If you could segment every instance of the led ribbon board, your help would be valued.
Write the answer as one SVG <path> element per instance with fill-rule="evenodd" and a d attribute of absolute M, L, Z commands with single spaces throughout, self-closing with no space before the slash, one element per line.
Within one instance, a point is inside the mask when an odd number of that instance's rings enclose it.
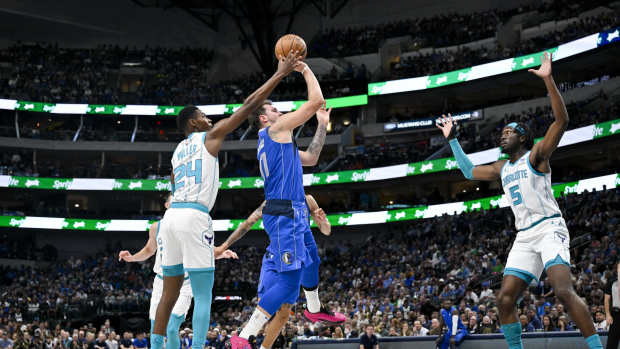
<path fill-rule="evenodd" d="M 540 59 L 544 52 L 553 52 L 553 61 L 564 59 L 616 42 L 620 41 L 620 27 L 617 28 L 591 35 L 535 53 L 488 63 L 458 70 L 434 75 L 372 83 L 368 84 L 368 95 L 373 96 L 430 89 L 455 84 L 536 67 L 541 64 Z"/>
<path fill-rule="evenodd" d="M 170 182 L 166 180 L 136 179 L 51 178 L 27 177 L 13 176 L 0 176 L 0 187 L 29 189 L 66 190 L 104 190 L 141 191 L 170 191 Z M 307 174 L 303 176 L 304 186 L 366 182 L 399 178 L 453 170 L 457 168 L 456 160 L 452 157 L 434 160 L 367 169 Z M 620 119 L 614 120 L 570 130 L 565 133 L 559 145 L 560 147 L 620 134 Z M 237 178 L 220 178 L 220 190 L 237 189 L 256 189 L 263 188 L 264 183 L 261 177 L 241 177 Z M 467 154 L 475 165 L 490 163 L 499 159 L 503 156 L 498 148 Z"/>
<path fill-rule="evenodd" d="M 511 204 L 507 195 L 502 195 L 461 202 L 457 202 L 403 209 L 345 214 L 335 214 L 326 216 L 332 226 L 347 226 L 399 222 L 430 218 L 446 215 L 461 214 L 478 210 L 487 210 L 507 207 Z M 0 216 L 0 227 L 75 230 L 108 231 L 146 231 L 154 221 L 148 220 L 106 220 L 86 219 L 21 216 Z M 609 189 L 620 186 L 620 174 L 612 174 L 578 181 L 553 185 L 554 197 L 569 194 L 580 194 L 585 191 Z M 213 220 L 214 231 L 231 231 L 237 228 L 244 220 L 240 219 Z M 262 219 L 253 226 L 252 230 L 264 230 Z M 311 227 L 317 226 L 311 219 Z"/>

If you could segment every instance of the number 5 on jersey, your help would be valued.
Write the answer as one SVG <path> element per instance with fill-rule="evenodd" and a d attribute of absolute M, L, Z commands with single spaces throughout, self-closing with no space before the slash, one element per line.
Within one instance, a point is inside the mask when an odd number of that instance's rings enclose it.
<path fill-rule="evenodd" d="M 173 170 L 175 179 L 175 190 L 179 190 L 180 188 L 184 187 L 185 183 L 185 177 L 194 177 L 195 184 L 198 184 L 202 182 L 202 159 L 196 159 L 194 162 L 194 168 L 192 171 L 192 163 L 191 161 L 185 164 L 181 164 Z"/>
<path fill-rule="evenodd" d="M 513 200 L 512 204 L 515 206 L 521 204 L 522 202 L 522 197 L 519 191 L 519 186 L 517 185 L 515 185 L 509 188 L 509 189 L 511 196 Z"/>

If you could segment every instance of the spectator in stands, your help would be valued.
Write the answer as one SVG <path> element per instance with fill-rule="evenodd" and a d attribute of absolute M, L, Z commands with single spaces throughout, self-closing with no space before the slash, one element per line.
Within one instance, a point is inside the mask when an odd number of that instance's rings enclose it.
<path fill-rule="evenodd" d="M 123 337 L 120 342 L 120 349 L 134 349 L 133 342 L 131 336 L 132 335 L 128 332 L 124 332 L 123 335 Z"/>
<path fill-rule="evenodd" d="M 372 325 L 367 325 L 365 329 L 365 333 L 360 337 L 360 349 L 378 349 L 379 347 L 377 336 L 374 333 L 374 326 Z"/>
<path fill-rule="evenodd" d="M 414 323 L 413 337 L 414 336 L 424 336 L 428 335 L 429 331 L 427 328 L 423 327 L 421 321 L 417 320 Z"/>
<path fill-rule="evenodd" d="M 140 332 L 136 335 L 138 336 L 133 340 L 133 344 L 134 348 L 138 349 L 139 348 L 147 348 L 148 346 L 148 342 L 145 336 L 144 332 Z"/>

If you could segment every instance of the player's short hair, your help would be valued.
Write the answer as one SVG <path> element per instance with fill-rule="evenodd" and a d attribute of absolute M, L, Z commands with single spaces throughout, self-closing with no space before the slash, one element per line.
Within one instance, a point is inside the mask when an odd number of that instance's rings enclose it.
<path fill-rule="evenodd" d="M 249 118 L 250 124 L 250 126 L 258 130 L 260 129 L 262 125 L 261 125 L 259 116 L 265 114 L 266 110 L 264 106 L 267 105 L 272 105 L 273 103 L 271 100 L 267 99 L 260 105 L 261 106 L 254 111 L 253 111 Z"/>
<path fill-rule="evenodd" d="M 179 113 L 176 119 L 177 128 L 181 131 L 185 132 L 187 129 L 189 122 L 189 120 L 193 119 L 196 115 L 196 113 L 199 109 L 195 106 L 190 105 L 185 107 L 184 107 Z"/>

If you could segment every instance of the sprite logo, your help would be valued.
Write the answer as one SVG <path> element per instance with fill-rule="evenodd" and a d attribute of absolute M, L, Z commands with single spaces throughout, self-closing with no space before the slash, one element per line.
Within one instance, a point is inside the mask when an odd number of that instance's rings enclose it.
<path fill-rule="evenodd" d="M 230 180 L 227 186 L 229 187 L 227 188 L 240 187 L 241 187 L 242 183 L 241 184 L 241 179 L 236 179 L 238 180 Z"/>
<path fill-rule="evenodd" d="M 410 165 L 408 165 L 407 170 L 407 175 L 414 174 L 415 172 L 416 166 Z"/>
<path fill-rule="evenodd" d="M 34 179 L 36 180 L 27 180 L 25 184 L 26 187 L 29 188 L 32 186 L 38 187 L 39 185 L 40 184 L 38 179 Z"/>
<path fill-rule="evenodd" d="M 137 189 L 141 189 L 142 187 L 142 181 L 139 181 L 135 182 L 130 182 L 128 187 L 130 190 Z"/>
<path fill-rule="evenodd" d="M 311 175 L 311 185 L 313 185 L 319 183 L 320 183 L 321 178 L 319 177 L 321 176 L 315 175 Z"/>
<path fill-rule="evenodd" d="M 73 227 L 74 228 L 85 228 L 86 224 L 84 221 L 80 221 L 78 222 L 74 222 Z"/>
<path fill-rule="evenodd" d="M 458 163 L 456 161 L 452 160 L 448 160 L 447 159 L 445 168 L 450 170 L 451 169 L 458 167 Z"/>
<path fill-rule="evenodd" d="M 467 79 L 469 75 L 469 72 L 459 72 L 458 74 L 458 78 L 456 78 L 460 81 L 468 80 Z"/>
<path fill-rule="evenodd" d="M 433 163 L 426 163 L 428 164 L 423 164 L 420 170 L 423 174 L 424 173 L 429 170 L 432 170 L 433 168 Z"/>
<path fill-rule="evenodd" d="M 170 114 L 174 113 L 174 108 L 165 108 L 164 113 L 166 114 Z"/>
<path fill-rule="evenodd" d="M 603 136 L 602 135 L 604 130 L 602 130 L 604 129 L 595 125 L 594 128 L 594 132 L 593 130 L 594 136 L 595 137 Z"/>
<path fill-rule="evenodd" d="M 29 104 L 25 104 L 24 109 L 25 110 L 29 110 L 34 109 L 35 105 L 34 107 L 34 104 L 30 103 Z"/>
<path fill-rule="evenodd" d="M 351 217 L 350 216 L 348 217 L 342 216 L 338 218 L 338 224 L 341 225 L 348 225 L 348 224 L 350 221 Z"/>
<path fill-rule="evenodd" d="M 98 230 L 104 230 L 109 226 L 109 222 L 97 222 L 95 228 Z"/>
<path fill-rule="evenodd" d="M 123 183 L 121 181 L 115 180 L 113 187 L 113 189 L 121 189 L 123 187 Z"/>
<path fill-rule="evenodd" d="M 566 186 L 564 190 L 564 194 L 577 193 L 578 189 L 578 184 L 576 184 L 572 186 Z"/>
<path fill-rule="evenodd" d="M 113 112 L 113 113 L 118 114 L 122 113 L 124 109 L 125 108 L 118 107 L 114 107 Z"/>
<path fill-rule="evenodd" d="M 61 189 L 68 190 L 70 185 L 73 182 L 70 180 L 63 181 L 61 180 L 55 180 L 53 186 L 54 189 Z"/>
<path fill-rule="evenodd" d="M 352 175 L 351 179 L 355 182 L 360 181 L 365 181 L 368 174 L 368 172 L 363 172 L 357 173 L 359 172 L 353 172 Z"/>
<path fill-rule="evenodd" d="M 260 188 L 264 186 L 264 181 L 262 179 L 258 178 L 256 180 L 255 178 L 254 187 L 256 188 Z"/>
<path fill-rule="evenodd" d="M 424 216 L 426 212 L 426 209 L 422 210 L 416 210 L 415 215 L 416 218 L 420 218 Z"/>
<path fill-rule="evenodd" d="M 14 186 L 18 186 L 19 184 L 19 180 L 14 178 L 15 177 L 9 177 L 8 185 L 9 187 Z"/>
<path fill-rule="evenodd" d="M 11 218 L 11 220 L 9 224 L 12 227 L 20 226 L 23 221 L 23 219 L 19 219 Z"/>
<path fill-rule="evenodd" d="M 609 133 L 610 132 L 611 134 L 615 134 L 619 129 L 620 131 L 620 122 L 616 123 L 615 123 L 611 125 Z"/>
<path fill-rule="evenodd" d="M 436 81 L 436 85 L 440 85 L 446 82 L 447 82 L 448 78 L 447 75 L 446 75 L 439 77 Z"/>
<path fill-rule="evenodd" d="M 396 213 L 395 218 L 397 220 L 404 218 L 405 218 L 406 214 L 404 211 L 401 211 Z"/>
<path fill-rule="evenodd" d="M 476 202 L 472 204 L 471 207 L 472 210 L 479 209 L 483 208 L 482 207 L 482 206 L 481 202 Z"/>
<path fill-rule="evenodd" d="M 528 66 L 534 64 L 534 57 L 530 57 L 528 58 L 523 60 L 521 64 L 522 66 L 523 67 Z"/>
<path fill-rule="evenodd" d="M 101 113 L 105 111 L 105 107 L 96 107 L 95 109 L 95 113 Z"/>
<path fill-rule="evenodd" d="M 327 176 L 326 181 L 328 183 L 330 183 L 334 181 L 338 181 L 339 180 L 339 176 L 336 172 L 336 174 L 330 175 Z"/>
<path fill-rule="evenodd" d="M 55 106 L 48 105 L 44 105 L 43 107 L 43 111 L 46 112 L 50 112 L 54 110 L 55 108 Z"/>
<path fill-rule="evenodd" d="M 156 190 L 161 191 L 167 191 L 171 190 L 171 183 L 169 182 L 157 181 L 155 187 Z"/>
<path fill-rule="evenodd" d="M 491 200 L 490 201 L 490 205 L 494 207 L 499 206 L 500 202 L 500 199 L 493 199 Z"/>

